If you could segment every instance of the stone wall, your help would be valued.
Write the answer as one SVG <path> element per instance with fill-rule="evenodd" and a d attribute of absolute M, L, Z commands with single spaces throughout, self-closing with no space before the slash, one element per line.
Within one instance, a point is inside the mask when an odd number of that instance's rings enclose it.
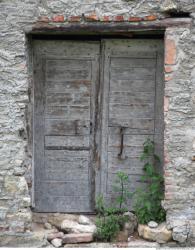
<path fill-rule="evenodd" d="M 25 235 L 31 231 L 31 195 L 29 191 L 32 184 L 31 164 L 32 151 L 29 147 L 29 136 L 28 130 L 31 99 L 29 94 L 32 84 L 32 80 L 28 65 L 29 53 L 26 33 L 31 31 L 35 28 L 40 28 L 48 24 L 54 29 L 59 26 L 66 26 L 67 22 L 79 22 L 83 23 L 91 21 L 98 22 L 131 22 L 137 25 L 141 22 L 144 26 L 148 21 L 155 25 L 172 13 L 183 12 L 189 12 L 192 19 L 192 25 L 167 28 L 165 36 L 165 128 L 165 200 L 163 204 L 167 211 L 167 223 L 173 230 L 173 238 L 180 242 L 192 242 L 195 237 L 195 162 L 193 157 L 195 153 L 195 61 L 195 51 L 194 47 L 195 37 L 195 5 L 194 0 L 184 0 L 178 1 L 165 0 L 161 1 L 157 0 L 22 0 L 0 0 L 0 67 L 1 71 L 0 78 L 0 193 L 0 230 L 1 236 L 8 235 Z"/>

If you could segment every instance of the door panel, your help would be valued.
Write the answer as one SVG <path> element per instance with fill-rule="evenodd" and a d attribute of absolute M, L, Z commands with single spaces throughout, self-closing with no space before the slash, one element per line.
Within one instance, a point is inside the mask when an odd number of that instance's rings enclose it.
<path fill-rule="evenodd" d="M 94 208 L 94 171 L 93 160 L 94 144 L 95 104 L 96 88 L 99 81 L 99 43 L 96 42 L 34 41 L 34 54 L 35 82 L 34 93 L 35 97 L 34 116 L 34 147 L 35 187 L 35 207 L 36 211 L 47 212 L 91 212 Z"/>
<path fill-rule="evenodd" d="M 110 39 L 99 42 L 63 41 L 33 41 L 34 52 L 33 60 L 34 66 L 34 184 L 35 210 L 39 212 L 93 212 L 96 196 L 102 193 L 108 205 L 112 205 L 115 195 L 112 188 L 118 171 L 122 171 L 128 174 L 130 181 L 129 190 L 133 192 L 140 185 L 147 185 L 140 182 L 140 178 L 143 174 L 143 164 L 140 160 L 144 142 L 148 137 L 155 142 L 156 153 L 163 159 L 163 43 L 158 40 L 138 40 L 124 39 L 116 40 Z M 130 209 L 132 204 L 129 200 Z M 158 165 L 159 169 L 163 166 Z"/>
<path fill-rule="evenodd" d="M 162 44 L 160 41 L 148 40 L 103 40 L 104 51 L 102 52 L 104 57 L 103 70 L 104 74 L 103 78 L 102 95 L 102 140 L 101 163 L 101 191 L 110 206 L 113 202 L 116 194 L 111 190 L 118 171 L 124 171 L 129 177 L 130 182 L 129 187 L 129 191 L 135 191 L 135 188 L 144 184 L 140 183 L 140 178 L 143 174 L 143 164 L 139 158 L 143 150 L 143 143 L 148 138 L 154 141 L 157 153 L 162 157 L 163 147 L 163 91 L 163 74 L 162 70 L 163 56 Z M 131 206 L 131 202 L 128 204 Z"/>

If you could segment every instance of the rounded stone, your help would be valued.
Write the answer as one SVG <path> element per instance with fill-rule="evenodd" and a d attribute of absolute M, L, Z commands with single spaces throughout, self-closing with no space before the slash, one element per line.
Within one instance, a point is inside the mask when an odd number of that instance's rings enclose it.
<path fill-rule="evenodd" d="M 81 215 L 79 217 L 78 223 L 79 221 L 79 224 L 88 225 L 92 224 L 90 219 L 88 217 Z"/>
<path fill-rule="evenodd" d="M 58 248 L 62 246 L 62 239 L 56 238 L 51 241 L 51 242 L 54 247 Z"/>
<path fill-rule="evenodd" d="M 150 221 L 148 224 L 149 227 L 152 228 L 157 228 L 158 227 L 158 223 L 157 223 L 154 221 Z"/>

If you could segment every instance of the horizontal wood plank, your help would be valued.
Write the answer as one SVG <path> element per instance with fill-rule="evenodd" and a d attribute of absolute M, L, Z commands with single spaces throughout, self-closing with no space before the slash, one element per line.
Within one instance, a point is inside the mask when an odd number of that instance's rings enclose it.
<path fill-rule="evenodd" d="M 89 154 L 89 152 L 84 150 L 71 150 L 73 151 L 67 150 L 45 150 L 45 156 L 47 159 L 59 161 L 69 162 L 82 161 L 80 162 L 88 160 Z"/>
<path fill-rule="evenodd" d="M 152 104 L 132 104 L 128 105 L 120 104 L 114 104 L 110 103 L 109 108 L 109 119 L 113 119 L 113 118 L 122 120 L 128 118 L 126 117 L 135 118 L 145 118 L 154 119 L 154 105 Z"/>
<path fill-rule="evenodd" d="M 73 93 L 75 94 L 67 93 L 47 93 L 46 96 L 46 105 L 49 106 L 67 106 L 82 105 L 87 106 L 85 105 L 90 105 L 90 93 L 88 92 L 84 92 L 86 93 Z"/>
<path fill-rule="evenodd" d="M 155 89 L 155 81 L 151 79 L 142 79 L 136 80 L 129 77 L 129 78 L 125 80 L 119 79 L 110 79 L 110 91 L 114 91 L 123 92 L 130 91 L 134 93 L 137 92 L 153 92 Z"/>
<path fill-rule="evenodd" d="M 154 103 L 155 94 L 153 90 L 153 92 L 134 92 L 136 93 L 130 92 L 113 92 L 111 91 L 109 95 L 109 102 L 115 104 L 113 103 L 119 104 L 123 104 L 128 105 L 135 104 L 139 105 L 140 104 Z"/>
<path fill-rule="evenodd" d="M 91 208 L 89 198 L 88 196 L 76 195 L 78 196 L 48 196 L 46 192 L 42 197 L 41 199 L 37 199 L 36 202 L 38 208 L 43 212 L 68 212 L 90 212 L 91 210 Z M 37 195 L 35 192 L 36 197 L 39 197 L 39 192 Z"/>
<path fill-rule="evenodd" d="M 141 134 L 143 129 L 144 130 L 152 132 L 154 131 L 154 119 L 150 118 L 131 118 L 132 117 L 127 118 L 120 120 L 122 119 L 115 117 L 117 118 L 109 118 L 109 125 L 110 129 L 115 129 L 114 127 L 117 127 L 116 130 L 120 130 L 120 127 L 126 127 L 124 133 L 131 133 L 127 131 L 130 131 L 131 129 L 140 131 Z M 117 131 L 113 132 L 115 131 L 112 132 L 117 133 Z"/>
<path fill-rule="evenodd" d="M 52 180 L 52 181 L 43 180 L 42 184 L 41 185 L 42 188 L 41 192 L 43 193 L 47 193 L 47 195 L 52 196 L 78 196 L 80 195 L 85 196 L 89 195 L 89 183 L 85 181 L 79 180 L 81 181 L 56 181 Z"/>
<path fill-rule="evenodd" d="M 119 68 L 115 68 L 110 70 L 110 77 L 112 81 L 112 79 L 119 80 L 130 80 L 128 79 L 134 80 L 138 80 L 142 79 L 153 80 L 155 79 L 155 69 L 153 68 L 150 69 L 146 68 L 131 68 L 127 69 Z"/>
<path fill-rule="evenodd" d="M 73 135 L 69 135 L 71 136 L 45 136 L 45 147 L 78 147 L 82 148 L 83 147 L 89 147 L 89 136 Z"/>
<path fill-rule="evenodd" d="M 77 58 L 79 59 L 60 58 L 58 59 L 47 59 L 46 62 L 46 66 L 48 71 L 52 70 L 54 68 L 58 68 L 62 70 L 64 69 L 68 70 L 73 69 L 86 70 L 90 69 L 91 65 L 91 60 L 81 59 Z"/>
<path fill-rule="evenodd" d="M 47 80 L 47 92 L 51 93 L 55 92 L 56 93 L 71 93 L 75 94 L 84 92 L 85 93 L 89 93 L 91 88 L 91 81 L 89 80 L 72 80 L 67 81 L 66 79 L 60 80 L 56 79 L 55 81 L 48 79 Z"/>
<path fill-rule="evenodd" d="M 78 120 L 72 120 L 72 121 L 56 119 L 45 119 L 45 135 L 85 135 L 89 135 L 90 131 L 90 121 Z"/>
<path fill-rule="evenodd" d="M 111 61 L 110 66 L 113 68 L 121 68 L 125 69 L 136 68 L 154 68 L 156 64 L 156 60 L 152 58 L 136 58 L 126 57 L 128 58 L 120 57 L 111 57 Z"/>
<path fill-rule="evenodd" d="M 78 118 L 81 119 L 86 120 L 90 120 L 90 107 L 88 106 L 80 106 L 76 105 L 78 106 L 60 106 L 47 107 L 45 113 L 45 117 L 48 118 L 54 118 L 54 119 L 58 118 L 70 120 L 77 120 Z"/>

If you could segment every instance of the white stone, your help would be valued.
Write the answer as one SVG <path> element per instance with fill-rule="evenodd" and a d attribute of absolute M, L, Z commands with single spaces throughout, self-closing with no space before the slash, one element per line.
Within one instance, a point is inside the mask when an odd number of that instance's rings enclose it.
<path fill-rule="evenodd" d="M 154 221 L 150 221 L 149 223 L 148 221 L 148 225 L 150 228 L 154 228 L 158 227 L 158 223 L 157 223 Z"/>
<path fill-rule="evenodd" d="M 79 224 L 88 225 L 92 224 L 91 220 L 87 217 L 82 215 L 80 215 L 78 220 Z"/>
<path fill-rule="evenodd" d="M 77 223 L 79 222 L 68 220 L 64 220 L 61 224 L 61 230 L 65 231 L 69 233 L 94 233 L 96 230 L 96 226 L 92 224 L 90 225 L 84 225 Z"/>
<path fill-rule="evenodd" d="M 69 233 L 71 232 L 75 232 L 75 230 L 74 230 L 78 224 L 76 221 L 68 220 L 63 220 L 61 224 L 61 229 Z"/>
<path fill-rule="evenodd" d="M 62 246 L 62 239 L 56 238 L 51 241 L 51 242 L 54 247 L 58 248 Z"/>
<path fill-rule="evenodd" d="M 52 225 L 50 223 L 46 222 L 44 225 L 45 229 L 52 229 Z"/>
<path fill-rule="evenodd" d="M 145 225 L 141 225 L 141 223 L 138 227 L 138 230 L 139 236 L 147 240 L 155 241 L 159 243 L 165 243 L 171 240 L 172 238 L 172 231 L 167 229 L 166 224 L 167 223 L 162 223 L 156 228 L 150 228 L 149 226 Z"/>

